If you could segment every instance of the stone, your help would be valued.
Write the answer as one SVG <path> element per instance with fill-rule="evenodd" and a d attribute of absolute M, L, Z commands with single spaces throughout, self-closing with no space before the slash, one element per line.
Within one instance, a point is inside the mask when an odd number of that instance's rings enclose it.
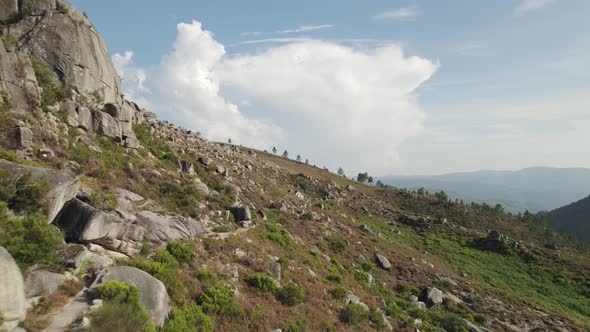
<path fill-rule="evenodd" d="M 419 309 L 424 310 L 428 309 L 427 308 L 426 304 L 424 302 L 420 301 L 416 302 L 416 303 Z"/>
<path fill-rule="evenodd" d="M 135 256 L 140 252 L 146 231 L 142 226 L 124 222 L 119 216 L 114 213 L 105 213 L 77 199 L 73 199 L 66 204 L 58 216 L 56 217 L 55 224 L 63 230 L 65 234 L 66 241 L 71 241 L 85 243 L 94 243 L 125 254 L 129 256 Z"/>
<path fill-rule="evenodd" d="M 105 136 L 115 139 L 121 139 L 122 134 L 120 125 L 118 121 L 110 115 L 104 112 L 93 112 L 94 130 L 98 133 Z"/>
<path fill-rule="evenodd" d="M 61 104 L 61 109 L 66 112 L 67 116 L 66 121 L 69 126 L 74 127 L 78 127 L 79 124 L 78 119 L 77 106 L 75 102 L 70 100 L 66 101 Z"/>
<path fill-rule="evenodd" d="M 93 288 L 109 280 L 118 280 L 128 284 L 136 286 L 139 290 L 141 294 L 141 303 L 149 312 L 152 318 L 159 327 L 163 326 L 167 319 L 170 311 L 169 304 L 169 297 L 163 283 L 149 274 L 136 268 L 127 266 L 118 266 L 114 267 L 110 267 L 100 272 L 92 286 Z"/>
<path fill-rule="evenodd" d="M 14 129 L 13 138 L 13 147 L 16 149 L 24 149 L 29 148 L 33 146 L 33 133 L 29 128 L 23 127 L 17 127 Z"/>
<path fill-rule="evenodd" d="M 184 160 L 180 160 L 178 163 L 178 165 L 181 171 L 188 174 L 193 175 L 195 174 L 194 166 L 191 162 Z"/>
<path fill-rule="evenodd" d="M 268 272 L 271 277 L 278 281 L 282 280 L 281 279 L 281 264 L 277 262 L 274 261 L 269 263 L 269 267 Z"/>
<path fill-rule="evenodd" d="M 30 273 L 27 277 L 25 281 L 26 295 L 27 298 L 43 295 L 51 294 L 58 290 L 65 282 L 67 279 L 65 275 L 44 270 L 37 270 Z"/>
<path fill-rule="evenodd" d="M 375 258 L 377 262 L 381 268 L 387 270 L 391 269 L 391 264 L 388 259 L 384 256 L 380 254 L 376 253 L 375 256 Z"/>
<path fill-rule="evenodd" d="M 169 242 L 182 239 L 187 239 L 208 233 L 203 221 L 193 219 L 179 216 L 168 216 L 159 214 L 149 211 L 141 211 L 135 214 L 137 218 L 135 224 L 145 229 L 144 240 L 152 242 Z"/>
<path fill-rule="evenodd" d="M 212 162 L 212 160 L 210 158 L 206 157 L 200 157 L 198 160 L 199 162 L 205 166 L 209 166 Z"/>
<path fill-rule="evenodd" d="M 239 279 L 239 271 L 237 265 L 233 264 L 225 264 L 227 265 L 223 265 L 220 272 L 230 278 L 232 282 L 237 282 Z"/>
<path fill-rule="evenodd" d="M 305 198 L 303 194 L 304 193 L 302 193 L 298 191 L 295 194 L 296 197 L 301 200 L 304 200 Z"/>
<path fill-rule="evenodd" d="M 107 113 L 113 117 L 115 119 L 119 120 L 120 118 L 121 113 L 118 105 L 111 103 L 107 103 L 103 106 L 103 110 L 106 114 Z"/>
<path fill-rule="evenodd" d="M 40 16 L 48 12 L 56 9 L 56 0 L 23 0 L 23 8 L 27 8 L 30 14 L 34 16 Z"/>
<path fill-rule="evenodd" d="M 77 123 L 78 123 L 77 127 L 84 129 L 86 131 L 92 131 L 94 127 L 92 115 L 92 113 L 88 108 L 84 107 L 79 107 L 78 110 Z"/>
<path fill-rule="evenodd" d="M 248 206 L 238 206 L 230 209 L 234 217 L 235 222 L 239 223 L 245 221 L 251 221 L 252 219 L 250 209 Z"/>
<path fill-rule="evenodd" d="M 91 268 L 99 270 L 112 265 L 114 260 L 104 254 L 100 254 L 89 250 L 85 247 L 83 247 L 82 251 L 74 257 L 73 262 L 77 272 L 82 268 L 86 269 Z"/>
<path fill-rule="evenodd" d="M 0 21 L 4 21 L 3 22 L 16 18 L 19 12 L 18 9 L 18 0 L 0 0 Z"/>
<path fill-rule="evenodd" d="M 443 301 L 443 293 L 439 289 L 432 287 L 434 288 L 424 288 L 421 292 L 419 296 L 419 300 L 425 303 L 430 306 L 435 305 L 441 304 Z"/>
<path fill-rule="evenodd" d="M 26 314 L 26 307 L 27 303 L 25 298 L 24 283 L 20 269 L 10 254 L 2 247 L 0 247 L 0 312 L 2 312 L 4 317 L 4 323 L 0 326 L 0 330 L 3 329 L 9 331 L 13 330 L 22 321 L 24 321 Z"/>
<path fill-rule="evenodd" d="M 10 171 L 15 174 L 21 174 L 30 173 L 33 180 L 42 180 L 47 182 L 49 190 L 45 198 L 46 203 L 47 219 L 51 223 L 63 207 L 65 203 L 75 198 L 80 186 L 80 178 L 72 175 L 68 171 L 60 172 L 44 168 L 18 164 L 0 159 L 0 169 L 5 169 Z"/>
<path fill-rule="evenodd" d="M 359 304 L 360 302 L 360 301 L 359 297 L 351 293 L 348 293 L 345 299 L 345 303 L 346 305 L 351 304 Z"/>
<path fill-rule="evenodd" d="M 135 149 L 139 149 L 140 147 L 140 141 L 136 138 L 130 137 L 126 137 L 124 140 L 124 146 L 128 148 Z"/>
<path fill-rule="evenodd" d="M 207 185 L 200 180 L 199 178 L 195 178 L 194 182 L 197 187 L 198 191 L 205 195 L 209 195 L 210 191 Z"/>

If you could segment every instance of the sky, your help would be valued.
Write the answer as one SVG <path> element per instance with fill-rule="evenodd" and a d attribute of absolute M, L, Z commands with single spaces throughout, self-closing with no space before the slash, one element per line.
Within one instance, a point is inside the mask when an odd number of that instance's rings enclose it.
<path fill-rule="evenodd" d="M 252 0 L 248 1 L 136 0 L 70 0 L 73 5 L 86 13 L 104 38 L 123 81 L 126 95 L 162 118 L 199 132 L 211 139 L 269 150 L 273 147 L 332 170 L 342 167 L 349 176 L 364 170 L 375 176 L 390 174 L 403 175 L 434 174 L 485 169 L 509 170 L 535 166 L 590 167 L 590 2 L 586 0 L 398 0 L 358 1 L 347 0 L 301 1 Z"/>

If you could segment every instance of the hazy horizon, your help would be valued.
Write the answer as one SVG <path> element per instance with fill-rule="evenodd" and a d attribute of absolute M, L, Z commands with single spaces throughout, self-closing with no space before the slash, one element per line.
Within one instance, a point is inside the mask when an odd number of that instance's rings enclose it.
<path fill-rule="evenodd" d="M 365 170 L 374 175 L 417 175 L 440 174 L 483 170 L 516 170 L 534 166 L 590 168 L 590 154 L 586 153 L 590 136 L 590 50 L 590 3 L 582 0 L 506 0 L 490 2 L 455 0 L 443 4 L 434 0 L 359 3 L 351 1 L 300 2 L 276 4 L 268 1 L 199 3 L 183 0 L 152 4 L 137 0 L 92 2 L 73 0 L 73 4 L 87 13 L 105 39 L 124 84 L 125 93 L 146 108 L 179 125 L 202 132 L 207 138 L 271 150 L 273 146 L 335 171 L 342 166 L 349 175 Z"/>

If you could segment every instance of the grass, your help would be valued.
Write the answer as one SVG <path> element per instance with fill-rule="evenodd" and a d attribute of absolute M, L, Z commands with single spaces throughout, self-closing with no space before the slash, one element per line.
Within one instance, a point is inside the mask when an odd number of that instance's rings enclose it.
<path fill-rule="evenodd" d="M 564 315 L 585 325 L 590 325 L 590 299 L 587 295 L 587 286 L 580 285 L 573 282 L 564 282 L 560 273 L 553 268 L 549 268 L 532 263 L 525 263 L 520 258 L 481 251 L 471 248 L 469 243 L 463 239 L 427 238 L 424 245 L 434 254 L 442 256 L 448 263 L 459 270 L 477 278 L 480 283 L 489 289 L 494 288 L 504 291 L 506 298 L 516 297 L 518 300 L 535 303 Z"/>

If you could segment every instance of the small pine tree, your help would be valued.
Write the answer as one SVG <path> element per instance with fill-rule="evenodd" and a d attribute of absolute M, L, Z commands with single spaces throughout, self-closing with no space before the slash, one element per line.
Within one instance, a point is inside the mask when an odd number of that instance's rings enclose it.
<path fill-rule="evenodd" d="M 301 156 L 299 155 L 297 155 L 296 160 L 299 162 L 301 162 Z"/>
<path fill-rule="evenodd" d="M 282 155 L 283 157 L 288 158 L 289 154 L 287 150 L 285 150 Z"/>
<path fill-rule="evenodd" d="M 272 149 L 273 154 L 276 154 L 277 153 L 277 149 L 278 148 L 274 147 Z"/>
<path fill-rule="evenodd" d="M 341 167 L 340 166 L 337 172 L 338 175 L 343 176 L 344 176 L 345 173 L 344 172 L 343 168 Z"/>
<path fill-rule="evenodd" d="M 367 172 L 363 173 L 359 173 L 357 176 L 357 181 L 363 183 L 365 183 L 368 179 L 369 177 Z"/>
<path fill-rule="evenodd" d="M 228 140 L 228 144 L 232 144 L 232 140 L 230 137 Z"/>
<path fill-rule="evenodd" d="M 307 165 L 309 165 L 309 161 L 307 158 L 305 161 L 306 166 Z"/>
<path fill-rule="evenodd" d="M 368 179 L 368 183 L 372 184 L 374 180 L 372 176 L 369 176 Z"/>

